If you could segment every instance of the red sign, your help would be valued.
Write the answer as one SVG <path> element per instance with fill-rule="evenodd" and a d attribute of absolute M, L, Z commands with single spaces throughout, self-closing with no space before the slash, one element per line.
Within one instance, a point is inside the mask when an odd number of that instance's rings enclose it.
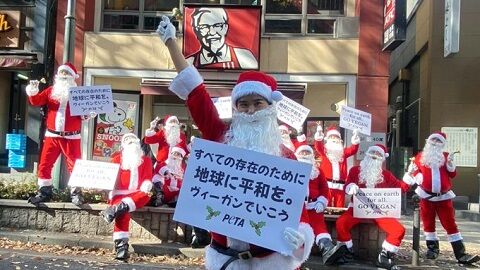
<path fill-rule="evenodd" d="M 393 24 L 395 20 L 395 9 L 396 1 L 394 0 L 385 0 L 384 3 L 384 30 L 386 30 L 389 26 Z"/>

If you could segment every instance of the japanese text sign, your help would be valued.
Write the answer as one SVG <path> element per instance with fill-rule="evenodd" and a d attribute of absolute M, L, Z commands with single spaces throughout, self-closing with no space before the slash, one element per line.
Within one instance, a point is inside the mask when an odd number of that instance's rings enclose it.
<path fill-rule="evenodd" d="M 84 160 L 78 159 L 75 163 L 74 168 L 70 177 L 68 185 L 71 187 L 75 187 L 90 188 L 106 190 L 113 190 L 115 185 L 120 165 L 115 163 L 111 163 L 96 161 Z"/>
<path fill-rule="evenodd" d="M 202 228 L 250 243 L 283 253 L 290 254 L 291 252 L 283 236 L 286 227 L 298 228 L 312 165 L 292 160 L 229 146 L 201 139 L 195 139 L 193 145 L 174 216 L 174 220 Z"/>
<path fill-rule="evenodd" d="M 68 90 L 70 91 L 69 97 L 70 111 L 72 116 L 79 115 L 87 115 L 91 112 L 94 112 L 98 114 L 103 113 L 109 113 L 113 112 L 112 90 L 110 85 L 103 85 L 99 86 L 90 86 L 72 87 Z"/>
<path fill-rule="evenodd" d="M 284 95 L 281 101 L 277 102 L 276 106 L 277 112 L 277 118 L 281 121 L 297 129 L 301 128 L 309 113 L 311 110 L 305 107 L 291 99 L 285 96 Z"/>
<path fill-rule="evenodd" d="M 371 132 L 371 114 L 363 111 L 359 110 L 343 105 L 341 110 L 340 117 L 340 127 L 352 130 L 358 129 L 362 133 L 366 135 L 370 136 Z"/>
<path fill-rule="evenodd" d="M 231 97 L 229 96 L 227 97 L 222 97 L 212 98 L 212 100 L 216 108 L 220 118 L 223 119 L 231 119 L 232 117 L 232 108 Z"/>
<path fill-rule="evenodd" d="M 361 188 L 357 194 L 353 198 L 353 215 L 357 218 L 366 218 L 370 219 L 379 218 L 400 218 L 401 214 L 401 188 Z"/>

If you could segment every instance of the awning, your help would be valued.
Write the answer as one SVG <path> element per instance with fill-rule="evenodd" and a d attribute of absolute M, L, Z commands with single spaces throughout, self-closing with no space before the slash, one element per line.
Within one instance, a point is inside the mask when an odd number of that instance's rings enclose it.
<path fill-rule="evenodd" d="M 37 54 L 35 53 L 18 53 L 4 52 L 0 52 L 0 69 L 25 69 L 29 68 L 32 63 L 37 61 Z"/>

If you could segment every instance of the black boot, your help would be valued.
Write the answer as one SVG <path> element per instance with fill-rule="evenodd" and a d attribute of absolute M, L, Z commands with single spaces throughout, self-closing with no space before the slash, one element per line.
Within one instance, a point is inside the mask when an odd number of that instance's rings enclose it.
<path fill-rule="evenodd" d="M 209 232 L 203 229 L 197 227 L 193 227 L 193 236 L 192 240 L 191 247 L 195 249 L 196 248 L 203 248 L 208 245 L 210 244 L 210 236 Z"/>
<path fill-rule="evenodd" d="M 81 189 L 79 188 L 75 188 L 71 193 L 71 202 L 77 206 L 84 204 L 84 200 L 85 202 Z"/>
<path fill-rule="evenodd" d="M 330 239 L 326 238 L 323 238 L 318 241 L 317 245 L 319 246 L 322 258 L 322 261 L 324 265 L 331 265 L 336 263 L 344 254 L 344 249 L 343 247 L 342 249 L 340 245 L 334 245 Z"/>
<path fill-rule="evenodd" d="M 124 261 L 128 259 L 129 256 L 128 251 L 129 246 L 128 242 L 128 238 L 124 238 L 120 239 L 114 240 L 115 246 L 115 253 L 116 251 L 115 259 L 122 260 Z"/>
<path fill-rule="evenodd" d="M 437 240 L 427 240 L 426 243 L 427 247 L 426 258 L 429 259 L 435 259 L 438 257 L 439 253 L 439 241 Z"/>
<path fill-rule="evenodd" d="M 394 260 L 395 254 L 391 252 L 384 250 L 382 250 L 378 257 L 376 264 L 376 266 L 390 270 L 397 270 L 401 269 L 400 267 L 394 264 Z"/>
<path fill-rule="evenodd" d="M 43 202 L 47 202 L 51 200 L 53 196 L 53 187 L 51 186 L 43 186 L 36 192 L 38 193 L 34 196 L 29 198 L 28 201 L 30 203 L 38 206 L 39 203 Z"/>
<path fill-rule="evenodd" d="M 469 265 L 479 261 L 480 257 L 477 255 L 471 255 L 466 253 L 465 248 L 465 247 L 462 240 L 457 240 L 459 241 L 451 242 L 451 244 L 456 258 L 458 262 L 458 263 L 463 264 Z"/>
<path fill-rule="evenodd" d="M 120 202 L 119 204 L 110 206 L 108 207 L 100 213 L 106 222 L 109 223 L 113 222 L 113 221 L 117 216 L 122 214 L 128 212 L 129 208 L 127 204 L 124 202 Z"/>
<path fill-rule="evenodd" d="M 154 187 L 156 195 L 155 196 L 153 202 L 153 206 L 157 207 L 163 205 L 164 203 L 164 194 L 162 190 L 162 183 L 158 182 L 156 182 L 155 184 L 154 182 Z"/>

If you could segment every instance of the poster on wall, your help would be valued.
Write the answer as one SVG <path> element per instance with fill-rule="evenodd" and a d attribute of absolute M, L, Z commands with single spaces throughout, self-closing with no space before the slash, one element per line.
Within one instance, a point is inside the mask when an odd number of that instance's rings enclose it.
<path fill-rule="evenodd" d="M 441 131 L 446 134 L 447 138 L 447 142 L 445 151 L 451 153 L 456 152 L 454 159 L 456 166 L 461 167 L 477 167 L 477 156 L 478 134 L 478 127 L 442 127 Z"/>
<path fill-rule="evenodd" d="M 137 119 L 136 111 L 138 106 L 137 102 L 131 101 L 114 100 L 113 105 L 115 110 L 111 113 L 98 115 L 95 120 L 94 140 L 93 147 L 93 160 L 102 161 L 110 161 L 113 154 L 120 151 L 121 137 L 127 133 L 134 132 Z"/>
<path fill-rule="evenodd" d="M 212 69 L 223 70 L 227 69 L 240 70 L 258 70 L 260 57 L 260 44 L 261 6 L 243 6 L 211 5 L 207 6 L 195 5 L 185 5 L 184 14 L 184 23 L 183 52 L 188 62 L 198 68 L 203 69 Z"/>

